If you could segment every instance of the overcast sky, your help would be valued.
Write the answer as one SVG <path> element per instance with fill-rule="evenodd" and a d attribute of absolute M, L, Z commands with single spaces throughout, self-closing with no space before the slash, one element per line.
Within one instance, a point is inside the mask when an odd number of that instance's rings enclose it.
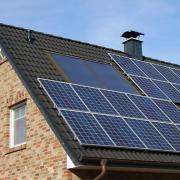
<path fill-rule="evenodd" d="M 48 33 L 73 39 L 87 42 L 121 50 L 123 50 L 123 47 L 121 43 L 123 40 L 120 36 L 125 30 L 134 30 L 145 33 L 145 36 L 141 39 L 144 40 L 143 47 L 143 55 L 180 64 L 180 1 L 176 0 L 28 0 L 30 1 L 22 0 L 1 0 L 0 11 L 0 22 L 13 25 L 27 28 Z"/>

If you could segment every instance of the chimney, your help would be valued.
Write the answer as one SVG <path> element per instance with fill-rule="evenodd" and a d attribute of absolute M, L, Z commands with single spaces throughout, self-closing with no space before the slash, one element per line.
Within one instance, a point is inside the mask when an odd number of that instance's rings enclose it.
<path fill-rule="evenodd" d="M 124 52 L 128 54 L 131 57 L 137 59 L 142 60 L 142 42 L 144 41 L 139 40 L 140 35 L 144 35 L 144 34 L 139 32 L 133 31 L 127 31 L 125 32 L 120 36 L 125 38 L 127 39 L 123 42 L 124 46 Z"/>

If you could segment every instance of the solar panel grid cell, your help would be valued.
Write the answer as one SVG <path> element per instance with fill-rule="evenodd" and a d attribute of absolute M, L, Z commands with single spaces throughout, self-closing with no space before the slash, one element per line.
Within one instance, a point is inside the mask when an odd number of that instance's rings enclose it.
<path fill-rule="evenodd" d="M 180 132 L 176 126 L 172 124 L 158 123 L 153 123 L 155 126 L 161 133 L 169 142 L 175 149 L 176 151 L 180 151 Z"/>
<path fill-rule="evenodd" d="M 172 68 L 171 69 L 176 75 L 180 77 L 180 69 L 176 69 Z"/>
<path fill-rule="evenodd" d="M 122 116 L 130 117 L 145 118 L 144 116 L 133 103 L 128 97 L 128 96 L 122 93 L 114 92 L 113 91 L 101 90 L 101 91 L 114 107 L 119 113 Z"/>
<path fill-rule="evenodd" d="M 160 100 L 154 99 L 153 101 L 157 104 L 159 108 L 161 108 L 172 121 L 173 122 L 179 124 L 180 124 L 180 109 L 172 102 Z"/>
<path fill-rule="evenodd" d="M 42 80 L 41 78 L 40 82 L 41 84 L 45 89 L 49 96 L 53 101 L 58 108 L 65 108 L 79 110 L 87 110 L 87 109 L 82 102 L 75 93 L 69 84 L 59 82 L 48 80 Z"/>
<path fill-rule="evenodd" d="M 159 88 L 159 87 L 154 84 L 152 80 L 146 78 L 134 76 L 131 76 L 132 80 L 136 83 L 139 88 L 142 89 L 142 90 L 147 96 L 152 97 L 160 98 L 165 99 L 169 99 Z"/>
<path fill-rule="evenodd" d="M 180 93 L 180 85 L 178 84 L 171 84 L 177 89 Z"/>
<path fill-rule="evenodd" d="M 146 76 L 136 65 L 135 65 L 131 59 L 125 57 L 121 57 L 117 55 L 112 55 L 111 53 L 111 56 L 116 63 L 128 74 L 136 75 L 141 76 L 147 77 Z"/>
<path fill-rule="evenodd" d="M 153 64 L 154 67 L 166 78 L 169 82 L 176 83 L 180 84 L 180 78 L 174 73 L 173 72 L 169 67 L 167 67 L 159 65 Z"/>
<path fill-rule="evenodd" d="M 130 98 L 136 105 L 145 115 L 148 119 L 153 120 L 165 122 L 169 122 L 170 121 L 156 105 L 150 98 L 140 96 L 128 95 Z"/>
<path fill-rule="evenodd" d="M 149 149 L 160 150 L 173 150 L 171 146 L 168 143 L 160 134 L 153 126 L 150 122 L 141 120 L 133 119 L 125 119 L 127 122 L 135 132 L 142 140 L 146 145 Z"/>
<path fill-rule="evenodd" d="M 101 127 L 97 122 L 95 118 L 89 113 L 77 112 L 60 110 L 64 118 L 69 125 L 70 127 L 78 138 L 79 140 L 82 144 L 95 145 L 101 145 L 110 146 L 114 146 L 113 142 L 112 142 L 106 134 Z"/>
<path fill-rule="evenodd" d="M 94 88 L 86 87 L 81 86 L 73 85 L 73 87 L 76 91 L 80 97 L 84 102 L 90 110 L 90 111 L 95 112 L 109 114 L 113 114 L 117 115 L 117 113 L 110 104 L 104 97 L 99 90 Z"/>
<path fill-rule="evenodd" d="M 134 63 L 146 74 L 149 78 L 161 80 L 166 81 L 166 79 L 156 70 L 152 64 L 136 60 L 134 60 Z"/>
<path fill-rule="evenodd" d="M 153 80 L 153 81 L 166 95 L 174 102 L 180 102 L 180 92 L 172 86 L 173 85 L 167 82 L 157 81 L 158 80 Z"/>
<path fill-rule="evenodd" d="M 116 144 L 116 145 L 121 147 L 138 148 L 144 148 L 145 150 L 145 147 L 141 141 L 139 139 L 128 126 L 122 118 L 118 117 L 107 116 L 101 115 L 95 115 L 96 118 L 102 126 L 106 131 L 111 138 Z"/>

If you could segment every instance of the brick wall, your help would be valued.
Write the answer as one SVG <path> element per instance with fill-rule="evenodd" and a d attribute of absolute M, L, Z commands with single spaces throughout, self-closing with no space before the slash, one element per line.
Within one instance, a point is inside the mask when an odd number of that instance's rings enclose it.
<path fill-rule="evenodd" d="M 0 64 L 0 179 L 58 179 L 67 180 L 74 179 L 72 174 L 66 169 L 66 154 L 44 118 L 39 110 L 26 90 L 19 79 L 14 71 L 8 61 L 4 61 L 6 62 Z M 22 101 L 26 101 L 27 107 L 27 118 L 26 122 L 27 126 L 27 139 L 26 144 L 19 147 L 10 149 L 9 146 L 9 138 L 10 116 L 10 108 L 14 105 Z"/>

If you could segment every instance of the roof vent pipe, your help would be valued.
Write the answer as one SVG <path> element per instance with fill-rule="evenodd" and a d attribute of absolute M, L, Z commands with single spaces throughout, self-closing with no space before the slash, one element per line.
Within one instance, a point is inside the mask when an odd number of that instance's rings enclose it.
<path fill-rule="evenodd" d="M 30 44 L 32 41 L 32 32 L 33 31 L 29 30 L 27 32 L 27 39 Z"/>
<path fill-rule="evenodd" d="M 139 40 L 140 35 L 144 35 L 144 34 L 139 32 L 133 31 L 127 31 L 125 32 L 120 36 L 125 38 L 127 39 L 123 42 L 124 46 L 124 52 L 128 54 L 131 57 L 137 59 L 142 60 L 143 55 L 142 54 L 142 42 L 144 41 Z"/>

